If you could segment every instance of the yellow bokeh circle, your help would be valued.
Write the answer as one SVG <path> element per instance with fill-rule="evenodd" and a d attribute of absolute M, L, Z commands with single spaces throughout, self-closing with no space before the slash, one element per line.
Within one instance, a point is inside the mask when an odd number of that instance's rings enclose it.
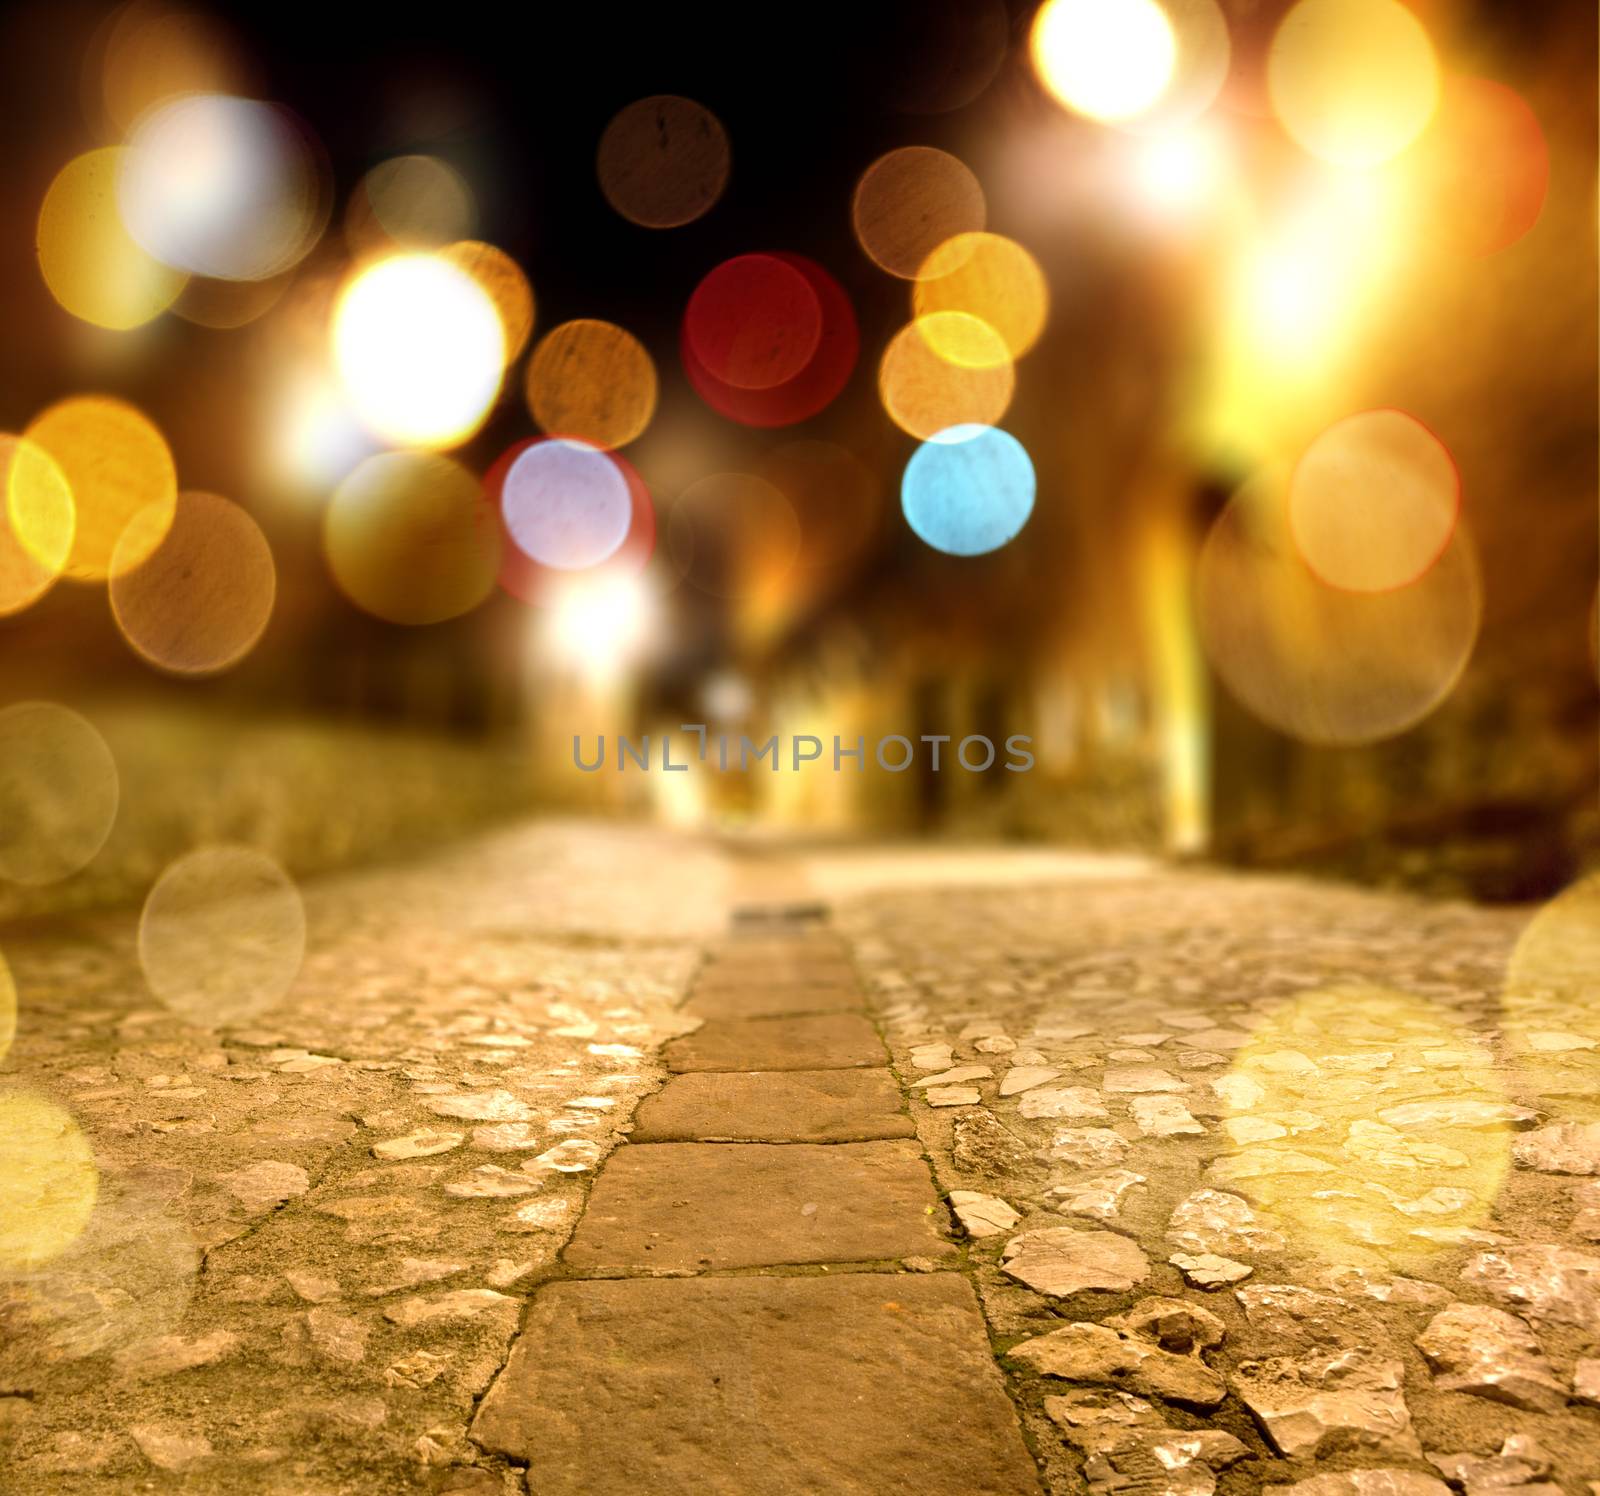
<path fill-rule="evenodd" d="M 1042 334 L 1049 312 L 1049 290 L 1036 259 L 1017 242 L 996 233 L 976 232 L 956 235 L 940 244 L 919 267 L 913 290 L 913 311 L 919 320 L 941 312 L 960 312 L 984 322 L 998 334 L 1007 358 L 1014 360 L 1026 353 Z M 925 331 L 941 356 L 954 363 L 970 362 L 990 346 L 965 335 L 959 323 L 925 323 Z"/>
<path fill-rule="evenodd" d="M 71 549 L 75 525 L 75 510 L 69 484 L 57 463 L 38 444 L 10 435 L 0 435 L 0 493 L 4 499 L 3 521 L 0 525 L 0 616 L 24 610 L 50 589 L 64 568 Z"/>
<path fill-rule="evenodd" d="M 27 885 L 43 885 L 65 878 L 88 864 L 104 844 L 115 819 L 119 797 L 119 780 L 115 762 L 101 734 L 82 716 L 53 702 L 21 702 L 0 710 L 0 878 Z"/>
<path fill-rule="evenodd" d="M 493 245 L 478 240 L 460 240 L 438 251 L 439 258 L 465 272 L 487 295 L 499 315 L 504 336 L 504 360 L 508 365 L 519 356 L 531 335 L 535 319 L 535 302 L 531 285 L 521 267 L 504 251 Z"/>
<path fill-rule="evenodd" d="M 73 1245 L 88 1223 L 98 1195 L 98 1173 L 91 1147 L 73 1119 L 55 1103 L 25 1091 L 0 1092 L 0 1273 L 26 1273 L 44 1266 Z"/>
<path fill-rule="evenodd" d="M 659 386 L 654 364 L 644 346 L 625 329 L 599 319 L 579 319 L 559 325 L 540 341 L 529 364 L 525 389 L 531 414 L 542 429 L 552 435 L 578 438 L 598 447 L 616 449 L 635 439 L 645 430 L 655 411 Z"/>
<path fill-rule="evenodd" d="M 973 423 L 995 426 L 1003 415 L 1014 392 L 1014 368 L 1003 340 L 986 322 L 962 312 L 939 312 L 920 318 L 899 330 L 886 348 L 879 370 L 879 392 L 886 411 L 900 428 L 924 440 L 952 426 Z"/>

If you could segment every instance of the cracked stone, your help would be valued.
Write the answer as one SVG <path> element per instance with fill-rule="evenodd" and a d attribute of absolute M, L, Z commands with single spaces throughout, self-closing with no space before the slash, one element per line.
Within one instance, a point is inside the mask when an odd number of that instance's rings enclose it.
<path fill-rule="evenodd" d="M 523 1167 L 528 1170 L 543 1169 L 564 1173 L 579 1173 L 593 1169 L 599 1162 L 602 1152 L 601 1145 L 590 1139 L 567 1139 L 551 1148 Z"/>
<path fill-rule="evenodd" d="M 1575 1364 L 1573 1384 L 1573 1396 L 1575 1401 L 1587 1406 L 1600 1407 L 1600 1358 L 1581 1358 Z"/>
<path fill-rule="evenodd" d="M 1436 1315 L 1416 1341 L 1433 1370 L 1435 1389 L 1468 1393 L 1530 1411 L 1555 1412 L 1566 1406 L 1567 1392 L 1527 1323 L 1504 1310 L 1462 1303 L 1453 1305 Z"/>
<path fill-rule="evenodd" d="M 1119 1166 L 1131 1151 L 1131 1143 L 1110 1128 L 1083 1128 L 1058 1130 L 1044 1156 L 1052 1161 L 1064 1162 L 1079 1168 L 1105 1169 Z"/>
<path fill-rule="evenodd" d="M 950 1067 L 953 1060 L 952 1046 L 947 1043 L 915 1045 L 910 1052 L 910 1060 L 913 1067 L 923 1071 L 940 1071 Z"/>
<path fill-rule="evenodd" d="M 1213 1253 L 1181 1253 L 1173 1253 L 1167 1261 L 1177 1267 L 1188 1285 L 1205 1290 L 1214 1290 L 1242 1281 L 1251 1275 L 1253 1268 L 1229 1258 Z"/>
<path fill-rule="evenodd" d="M 1466 1098 L 1437 1097 L 1426 1100 L 1402 1104 L 1382 1109 L 1378 1114 L 1379 1121 L 1397 1128 L 1443 1126 L 1496 1129 L 1531 1125 L 1539 1115 L 1534 1109 L 1508 1102 Z"/>
<path fill-rule="evenodd" d="M 1397 1469 L 1367 1469 L 1318 1475 L 1291 1485 L 1276 1485 L 1265 1487 L 1261 1496 L 1450 1496 L 1449 1487 L 1433 1477 L 1413 1471 Z"/>
<path fill-rule="evenodd" d="M 173 1426 L 149 1424 L 129 1425 L 128 1432 L 147 1460 L 158 1468 L 176 1473 L 187 1471 L 213 1455 L 213 1447 L 205 1435 L 185 1432 Z"/>
<path fill-rule="evenodd" d="M 1062 1428 L 1065 1439 L 1085 1453 L 1083 1474 L 1093 1496 L 1210 1496 L 1215 1491 L 1216 1471 L 1248 1456 L 1248 1448 L 1231 1434 L 1216 1429 L 1186 1430 L 1166 1426 L 1150 1404 L 1126 1394 L 1077 1388 L 1074 1393 L 1044 1398 L 1045 1413 Z M 1104 1400 L 1121 1398 L 1121 1405 Z"/>
<path fill-rule="evenodd" d="M 485 1151 L 505 1152 L 531 1150 L 538 1147 L 540 1142 L 528 1122 L 507 1122 L 476 1127 L 472 1130 L 471 1139 L 473 1147 Z"/>
<path fill-rule="evenodd" d="M 1089 1290 L 1124 1292 L 1149 1277 L 1149 1262 L 1139 1245 L 1126 1237 L 1104 1231 L 1084 1231 L 1061 1227 L 1024 1232 L 1008 1241 L 1002 1255 L 1002 1270 L 1009 1276 L 1035 1290 L 1058 1298 Z"/>
<path fill-rule="evenodd" d="M 1157 1396 L 1203 1408 L 1217 1407 L 1227 1392 L 1222 1377 L 1195 1357 L 1172 1354 L 1146 1341 L 1105 1325 L 1078 1322 L 1023 1342 L 1006 1353 L 1042 1374 L 1073 1381 L 1107 1384 L 1137 1394 Z"/>
<path fill-rule="evenodd" d="M 1002 1078 L 999 1087 L 999 1095 L 1003 1097 L 1025 1092 L 1057 1078 L 1061 1073 L 1057 1067 L 1048 1066 L 1013 1065 Z"/>
<path fill-rule="evenodd" d="M 1103 1075 L 1101 1088 L 1108 1093 L 1130 1093 L 1134 1094 L 1187 1092 L 1190 1088 L 1188 1084 L 1164 1069 L 1153 1066 L 1107 1067 Z"/>
<path fill-rule="evenodd" d="M 319 1304 L 337 1300 L 342 1292 L 338 1280 L 306 1270 L 288 1270 L 283 1275 L 285 1280 L 300 1299 L 313 1304 Z"/>
<path fill-rule="evenodd" d="M 486 1164 L 475 1169 L 468 1175 L 442 1185 L 444 1194 L 457 1198 L 508 1198 L 536 1192 L 541 1186 L 524 1174 L 514 1173 L 496 1165 Z"/>
<path fill-rule="evenodd" d="M 1513 1160 L 1522 1167 L 1542 1172 L 1578 1175 L 1600 1175 L 1600 1123 L 1568 1123 L 1554 1124 L 1533 1130 L 1516 1139 L 1512 1146 Z"/>
<path fill-rule="evenodd" d="M 1134 1096 L 1130 1104 L 1130 1111 L 1142 1134 L 1149 1136 L 1203 1135 L 1206 1130 L 1177 1098 L 1165 1095 Z"/>
<path fill-rule="evenodd" d="M 1226 1335 L 1225 1324 L 1218 1316 L 1203 1307 L 1181 1299 L 1152 1296 L 1140 1300 L 1127 1312 L 1107 1319 L 1104 1323 L 1133 1335 L 1153 1341 L 1163 1349 L 1178 1354 L 1196 1354 L 1221 1345 Z"/>
<path fill-rule="evenodd" d="M 359 1320 L 326 1307 L 314 1308 L 294 1317 L 284 1329 L 284 1340 L 292 1351 L 307 1347 L 325 1359 L 348 1364 L 364 1361 L 367 1332 Z M 301 1356 L 295 1355 L 291 1359 L 300 1360 Z"/>
<path fill-rule="evenodd" d="M 948 1086 L 992 1077 L 992 1069 L 986 1065 L 965 1065 L 952 1068 L 936 1074 L 921 1078 L 911 1084 L 911 1089 Z"/>
<path fill-rule="evenodd" d="M 1341 1451 L 1420 1457 L 1421 1451 L 1402 1392 L 1403 1364 L 1359 1348 L 1306 1357 L 1274 1357 L 1241 1365 L 1234 1377 L 1234 1389 L 1257 1420 L 1272 1447 L 1285 1458 L 1310 1460 Z"/>
<path fill-rule="evenodd" d="M 533 1108 L 502 1089 L 432 1097 L 426 1104 L 428 1110 L 439 1116 L 479 1122 L 524 1122 L 532 1120 L 535 1115 Z"/>
<path fill-rule="evenodd" d="M 115 1356 L 118 1372 L 125 1377 L 139 1379 L 165 1376 L 213 1364 L 233 1354 L 240 1344 L 237 1336 L 226 1330 L 219 1329 L 192 1339 L 173 1334 L 136 1342 Z"/>
<path fill-rule="evenodd" d="M 468 1270 L 465 1263 L 434 1259 L 420 1259 L 407 1256 L 401 1258 L 398 1275 L 392 1280 L 364 1289 L 367 1297 L 382 1297 L 406 1289 L 442 1280 Z"/>
<path fill-rule="evenodd" d="M 1056 1209 L 1062 1213 L 1102 1220 L 1113 1220 L 1119 1216 L 1123 1197 L 1129 1190 L 1145 1183 L 1145 1177 L 1127 1170 L 1120 1169 L 1055 1186 L 1046 1192 L 1047 1198 L 1056 1202 Z"/>
<path fill-rule="evenodd" d="M 977 1087 L 963 1086 L 944 1086 L 928 1089 L 924 1097 L 928 1105 L 935 1107 L 950 1107 L 978 1105 L 981 1101 L 981 1094 Z"/>
<path fill-rule="evenodd" d="M 477 1319 L 488 1313 L 505 1310 L 517 1311 L 522 1301 L 490 1289 L 461 1289 L 446 1292 L 432 1297 L 412 1296 L 384 1309 L 384 1318 L 395 1325 L 409 1329 L 439 1324 L 461 1323 Z"/>
<path fill-rule="evenodd" d="M 407 1160 L 437 1155 L 458 1147 L 464 1140 L 464 1133 L 423 1128 L 405 1135 L 383 1140 L 373 1145 L 371 1151 L 374 1156 L 388 1160 Z"/>
<path fill-rule="evenodd" d="M 1102 1120 L 1109 1116 L 1097 1091 L 1088 1087 L 1066 1087 L 1034 1089 L 1025 1094 L 1019 1104 L 1019 1114 L 1026 1119 Z"/>
<path fill-rule="evenodd" d="M 1445 1455 L 1429 1455 L 1429 1460 L 1451 1484 L 1463 1488 L 1473 1496 L 1485 1496 L 1489 1492 L 1513 1488 L 1525 1491 L 1532 1483 L 1550 1475 L 1553 1465 L 1551 1457 L 1528 1435 L 1512 1435 L 1504 1441 L 1498 1454 L 1484 1455 L 1468 1452 Z"/>
<path fill-rule="evenodd" d="M 243 1206 L 253 1213 L 275 1208 L 286 1200 L 306 1193 L 310 1187 L 310 1180 L 306 1170 L 296 1165 L 277 1161 L 261 1161 L 219 1177 L 217 1182 Z"/>
<path fill-rule="evenodd" d="M 1005 1200 L 973 1191 L 957 1190 L 949 1194 L 949 1202 L 962 1226 L 970 1237 L 981 1238 L 1001 1234 L 1013 1228 L 1022 1218 Z"/>
<path fill-rule="evenodd" d="M 1166 1236 L 1173 1245 L 1193 1254 L 1212 1254 L 1225 1257 L 1231 1254 L 1274 1253 L 1285 1250 L 1286 1239 L 1282 1233 L 1263 1224 L 1261 1218 L 1245 1199 L 1232 1193 L 1210 1189 L 1201 1189 L 1190 1194 L 1175 1207 L 1169 1220 Z"/>
<path fill-rule="evenodd" d="M 1347 1137 L 1341 1148 L 1347 1155 L 1360 1162 L 1378 1167 L 1400 1169 L 1466 1167 L 1468 1160 L 1465 1154 L 1446 1145 L 1416 1141 L 1408 1138 L 1395 1128 L 1383 1123 L 1360 1119 L 1350 1123 Z"/>
<path fill-rule="evenodd" d="M 1505 1246 L 1478 1254 L 1462 1268 L 1462 1279 L 1512 1307 L 1521 1309 L 1535 1318 L 1573 1325 L 1600 1334 L 1600 1257 L 1557 1245 Z"/>

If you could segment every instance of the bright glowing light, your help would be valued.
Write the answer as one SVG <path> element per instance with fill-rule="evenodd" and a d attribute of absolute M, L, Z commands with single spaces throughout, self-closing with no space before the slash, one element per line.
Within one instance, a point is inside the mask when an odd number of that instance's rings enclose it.
<path fill-rule="evenodd" d="M 294 265 L 309 251 L 327 221 L 328 201 L 306 136 L 288 115 L 270 104 L 219 95 L 192 95 L 161 106 L 137 125 L 118 173 L 117 201 L 129 234 L 161 263 L 195 274 L 230 280 L 257 280 L 275 275 Z"/>
<path fill-rule="evenodd" d="M 1031 41 L 1034 64 L 1042 82 L 1058 100 L 1076 112 L 1101 120 L 1116 121 L 1137 115 L 1155 103 L 1169 83 L 1177 60 L 1176 39 L 1165 11 L 1153 0 L 1047 0 L 1035 20 Z"/>
<path fill-rule="evenodd" d="M 447 261 L 431 255 L 404 255 L 386 259 L 359 274 L 343 293 L 334 316 L 333 346 L 336 368 L 359 417 L 383 437 L 407 445 L 448 448 L 466 439 L 481 424 L 498 392 L 505 359 L 504 332 L 494 303 L 471 277 Z"/>
<path fill-rule="evenodd" d="M 555 658 L 591 678 L 605 678 L 622 672 L 640 656 L 650 636 L 655 619 L 653 600 L 640 578 L 603 577 L 574 582 L 564 590 L 545 614 L 545 646 Z"/>
<path fill-rule="evenodd" d="M 1224 176 L 1225 156 L 1220 139 L 1212 132 L 1196 129 L 1157 137 L 1139 144 L 1132 154 L 1131 178 L 1139 197 L 1159 216 L 1183 215 L 1212 199 Z"/>
<path fill-rule="evenodd" d="M 943 359 L 953 363 L 982 367 L 995 361 L 986 339 L 973 340 L 968 323 L 937 320 L 930 314 L 959 311 L 984 322 L 999 335 L 1008 358 L 1018 359 L 1034 345 L 1043 330 L 1049 311 L 1049 288 L 1038 262 L 1023 246 L 1004 236 L 986 232 L 957 235 L 941 244 L 920 267 L 913 289 L 913 307 L 921 331 Z"/>
<path fill-rule="evenodd" d="M 81 1235 L 92 1214 L 98 1191 L 99 1176 L 90 1144 L 69 1115 L 54 1103 L 27 1092 L 0 1092 L 0 1273 L 24 1274 L 58 1257 Z"/>
<path fill-rule="evenodd" d="M 115 330 L 127 330 L 151 321 L 177 299 L 189 277 L 156 260 L 131 236 L 116 206 L 116 183 L 125 148 L 113 147 L 87 152 L 68 163 L 55 177 L 42 204 L 37 225 L 37 251 L 41 273 L 53 297 L 68 313 L 88 323 Z"/>
<path fill-rule="evenodd" d="M 58 465 L 41 447 L 17 437 L 0 434 L 0 494 L 4 501 L 4 519 L 0 526 L 0 615 L 23 611 L 50 589 L 63 570 L 71 550 L 76 518 L 70 486 Z"/>
<path fill-rule="evenodd" d="M 1014 393 L 1015 370 L 1002 338 L 985 322 L 964 312 L 938 312 L 909 323 L 890 340 L 879 368 L 879 393 L 888 414 L 904 431 L 924 439 L 950 427 L 966 424 L 994 425 L 1003 415 Z"/>
<path fill-rule="evenodd" d="M 615 554 L 626 538 L 632 517 L 632 500 L 626 477 L 608 454 L 585 442 L 560 438 L 531 444 L 511 465 L 502 486 L 501 503 L 508 531 L 518 548 L 540 564 L 563 570 L 581 570 L 596 566 Z"/>
<path fill-rule="evenodd" d="M 476 240 L 462 240 L 439 251 L 439 257 L 467 273 L 493 302 L 501 318 L 507 363 L 514 361 L 521 352 L 531 334 L 535 318 L 535 306 L 532 288 L 522 270 L 510 256 L 495 246 Z"/>
<path fill-rule="evenodd" d="M 959 556 L 983 555 L 1008 543 L 1022 529 L 1034 508 L 1035 473 L 1025 448 L 1009 433 L 987 426 L 973 424 L 954 427 L 921 444 L 908 463 L 902 485 L 902 506 L 912 530 L 932 548 Z"/>
<path fill-rule="evenodd" d="M 1306 151 L 1336 165 L 1360 168 L 1376 166 L 1403 151 L 1425 129 L 1439 97 L 1439 68 L 1427 32 L 1412 12 L 1397 0 L 1301 0 L 1281 23 L 1268 55 L 1267 82 L 1273 107 L 1289 133 Z"/>
<path fill-rule="evenodd" d="M 341 388 L 331 379 L 319 373 L 303 373 L 284 389 L 272 449 L 272 462 L 285 483 L 321 494 L 328 491 L 378 448 L 372 433 L 360 422 Z"/>

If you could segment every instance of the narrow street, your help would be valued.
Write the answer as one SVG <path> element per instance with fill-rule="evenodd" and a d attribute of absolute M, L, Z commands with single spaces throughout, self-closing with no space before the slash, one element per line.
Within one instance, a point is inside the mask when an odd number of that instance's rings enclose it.
<path fill-rule="evenodd" d="M 1048 852 L 731 845 L 620 825 L 532 822 L 402 866 L 309 883 L 307 960 L 287 1001 L 213 1032 L 153 1005 L 140 975 L 131 915 L 84 917 L 3 941 L 20 996 L 4 1104 L 35 1124 L 7 1130 L 5 1164 L 37 1208 L 0 1226 L 9 1254 L 93 1203 L 80 1234 L 39 1268 L 0 1283 L 0 1421 L 9 1491 L 358 1492 L 950 1493 L 1105 1492 L 1413 1496 L 1512 1488 L 1536 1496 L 1600 1492 L 1600 1126 L 1600 1018 L 1506 979 L 1531 911 L 1488 911 L 1315 885 Z M 74 1127 L 93 1148 L 92 1168 L 72 1168 Z"/>

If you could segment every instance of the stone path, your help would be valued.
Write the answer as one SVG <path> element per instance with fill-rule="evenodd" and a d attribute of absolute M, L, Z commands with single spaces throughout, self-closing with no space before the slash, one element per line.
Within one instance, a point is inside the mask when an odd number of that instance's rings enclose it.
<path fill-rule="evenodd" d="M 653 1491 L 753 1496 L 910 1491 L 953 1496 L 1022 1496 L 1039 1491 L 1038 1476 L 994 1362 L 977 1300 L 960 1264 L 929 1169 L 841 942 L 821 928 L 746 921 L 697 974 L 687 1009 L 705 1024 L 667 1046 L 668 1084 L 638 1107 L 632 1137 L 603 1166 L 563 1260 L 565 1275 L 536 1292 L 527 1327 L 478 1412 L 472 1435 L 489 1450 L 530 1467 L 529 1488 L 543 1496 Z"/>

